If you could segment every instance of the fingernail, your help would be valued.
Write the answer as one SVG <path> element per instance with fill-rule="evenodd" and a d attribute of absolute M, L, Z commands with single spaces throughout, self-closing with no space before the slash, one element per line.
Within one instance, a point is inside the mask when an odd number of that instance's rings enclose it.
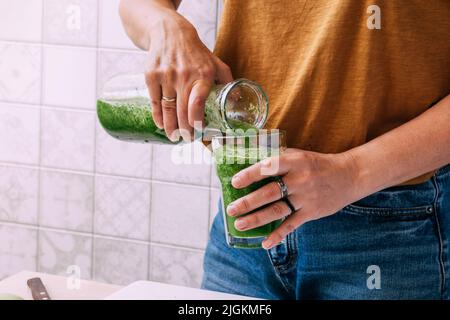
<path fill-rule="evenodd" d="M 232 178 L 232 182 L 231 180 L 233 187 L 239 187 L 240 185 L 240 177 L 237 175 L 236 175 Z"/>
<path fill-rule="evenodd" d="M 239 219 L 235 221 L 235 227 L 239 230 L 244 230 L 242 229 L 246 228 L 247 224 L 245 221 L 246 220 Z"/>
<path fill-rule="evenodd" d="M 192 141 L 191 136 L 189 135 L 182 135 L 182 137 L 183 141 L 188 142 L 188 143 Z"/>
<path fill-rule="evenodd" d="M 263 248 L 267 250 L 271 248 L 273 244 L 271 240 L 264 240 L 262 243 Z"/>
<path fill-rule="evenodd" d="M 173 142 L 178 142 L 180 138 L 180 133 L 177 131 L 179 130 L 175 131 L 174 131 L 171 136 L 170 139 Z"/>
<path fill-rule="evenodd" d="M 236 206 L 232 203 L 228 205 L 227 208 L 227 214 L 231 216 L 233 216 L 236 212 Z"/>

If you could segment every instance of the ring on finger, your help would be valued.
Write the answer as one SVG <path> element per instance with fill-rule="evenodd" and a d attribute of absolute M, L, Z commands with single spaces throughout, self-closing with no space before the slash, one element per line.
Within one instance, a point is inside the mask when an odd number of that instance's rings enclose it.
<path fill-rule="evenodd" d="M 173 103 L 171 102 L 176 102 L 176 97 L 170 97 L 162 96 L 162 100 L 166 102 Z"/>
<path fill-rule="evenodd" d="M 293 214 L 296 210 L 294 206 L 288 198 L 289 197 L 283 197 L 281 200 L 287 205 L 290 210 L 290 213 L 287 215 L 289 215 Z"/>
<path fill-rule="evenodd" d="M 282 178 L 283 177 L 278 177 L 277 176 L 276 181 L 280 188 L 281 198 L 287 198 L 288 194 L 289 194 L 287 186 L 284 182 Z"/>

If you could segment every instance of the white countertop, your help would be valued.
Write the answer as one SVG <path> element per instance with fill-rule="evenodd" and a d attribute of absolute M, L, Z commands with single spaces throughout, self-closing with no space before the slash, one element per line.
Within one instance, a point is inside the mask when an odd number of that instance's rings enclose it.
<path fill-rule="evenodd" d="M 94 281 L 82 280 L 78 289 L 70 289 L 69 281 L 66 277 L 27 271 L 23 271 L 0 281 L 0 295 L 4 294 L 15 295 L 23 298 L 26 300 L 32 300 L 31 292 L 27 285 L 27 280 L 31 278 L 40 277 L 51 299 L 56 300 L 100 300 L 104 299 L 121 300 L 145 300 L 149 299 L 162 300 L 228 300 L 256 299 L 249 297 L 234 295 L 212 291 L 166 284 L 157 282 L 147 281 L 138 281 L 124 287 Z"/>
<path fill-rule="evenodd" d="M 27 300 L 32 300 L 31 292 L 27 285 L 27 280 L 36 277 L 40 277 L 43 283 L 46 288 L 51 299 L 58 300 L 92 300 L 103 299 L 112 294 L 120 290 L 123 287 L 93 281 L 81 280 L 79 289 L 69 289 L 67 285 L 67 277 L 53 275 L 42 273 L 26 271 L 23 271 L 0 281 L 0 294 L 13 294 L 21 297 Z"/>

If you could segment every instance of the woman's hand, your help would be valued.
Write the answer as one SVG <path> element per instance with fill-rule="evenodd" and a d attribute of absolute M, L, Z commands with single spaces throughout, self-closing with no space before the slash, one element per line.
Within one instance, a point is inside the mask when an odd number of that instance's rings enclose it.
<path fill-rule="evenodd" d="M 148 67 L 146 75 L 146 80 L 151 100 L 153 117 L 157 126 L 164 129 L 171 140 L 176 142 L 180 136 L 185 140 L 191 141 L 193 134 L 194 122 L 203 124 L 204 114 L 204 105 L 211 87 L 215 82 L 226 83 L 233 80 L 229 67 L 211 53 L 209 49 L 201 42 L 195 29 L 187 20 L 173 10 L 169 10 L 161 12 L 161 18 L 149 25 L 148 33 L 150 38 L 148 45 Z"/>
<path fill-rule="evenodd" d="M 287 149 L 285 153 L 277 157 L 268 158 L 241 171 L 232 178 L 232 185 L 236 188 L 242 188 L 268 177 L 263 173 L 271 170 L 271 176 L 281 176 L 288 189 L 288 198 L 297 211 L 290 214 L 290 210 L 286 203 L 280 200 L 281 196 L 280 187 L 277 182 L 272 182 L 230 204 L 227 208 L 227 213 L 231 216 L 240 216 L 267 204 L 272 203 L 268 206 L 253 213 L 237 219 L 234 227 L 242 231 L 258 227 L 282 218 L 287 217 L 280 226 L 269 235 L 263 242 L 263 247 L 268 249 L 276 245 L 289 234 L 306 222 L 324 217 L 335 213 L 342 208 L 362 197 L 355 182 L 357 174 L 356 167 L 352 157 L 348 153 L 334 154 L 324 154 L 293 149 Z"/>

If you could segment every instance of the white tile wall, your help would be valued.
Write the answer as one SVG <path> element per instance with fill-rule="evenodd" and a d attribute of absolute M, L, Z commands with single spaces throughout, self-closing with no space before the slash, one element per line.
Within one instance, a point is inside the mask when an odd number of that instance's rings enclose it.
<path fill-rule="evenodd" d="M 210 184 L 211 166 L 209 163 L 210 159 L 209 151 L 204 148 L 202 144 L 198 142 L 174 146 L 158 145 L 154 146 L 153 165 L 153 170 L 152 175 L 155 180 L 169 181 L 183 183 L 207 186 Z"/>
<path fill-rule="evenodd" d="M 0 100 L 27 103 L 39 103 L 40 99 L 41 81 L 41 51 L 40 47 L 36 45 L 0 43 Z"/>
<path fill-rule="evenodd" d="M 38 271 L 66 276 L 68 275 L 68 267 L 72 266 L 76 266 L 79 268 L 81 278 L 90 279 L 92 272 L 92 236 L 87 236 L 67 233 L 58 231 L 59 232 L 42 230 L 39 233 Z"/>
<path fill-rule="evenodd" d="M 18 167 L 0 166 L 0 220 L 27 224 L 37 224 L 38 206 L 38 170 L 24 167 Z"/>
<path fill-rule="evenodd" d="M 150 179 L 151 175 L 152 159 L 152 146 L 148 144 L 128 143 L 113 138 L 104 131 L 98 122 L 97 135 L 96 162 L 96 171 L 103 174 Z"/>
<path fill-rule="evenodd" d="M 118 13 L 118 5 L 121 0 L 99 0 L 99 8 L 100 12 L 99 23 L 100 30 L 99 35 L 99 44 L 101 47 L 112 48 L 137 49 L 132 42 L 127 36 L 121 24 L 120 17 Z"/>
<path fill-rule="evenodd" d="M 128 73 L 141 73 L 145 71 L 146 55 L 144 52 L 128 52 L 108 50 L 99 50 L 99 64 L 98 69 L 97 80 L 98 94 L 101 95 L 101 90 L 106 81 L 115 76 L 119 74 Z"/>
<path fill-rule="evenodd" d="M 96 51 L 93 49 L 45 46 L 44 51 L 43 96 L 43 104 L 57 106 L 73 107 L 93 110 L 95 105 L 96 91 Z"/>
<path fill-rule="evenodd" d="M 0 23 L 0 39 L 19 41 L 32 41 L 37 42 L 41 40 L 42 28 L 42 6 L 43 0 L 16 0 L 12 1 L 8 0 L 0 0 L 0 12 L 1 16 Z"/>
<path fill-rule="evenodd" d="M 192 287 L 200 287 L 202 277 L 203 251 L 180 249 L 176 248 L 159 246 L 154 245 L 151 249 L 151 254 L 152 264 L 150 278 L 151 280 L 161 282 Z"/>
<path fill-rule="evenodd" d="M 127 72 L 143 72 L 146 65 L 146 53 L 137 49 L 125 35 L 118 14 L 118 0 L 0 0 L 0 250 L 0 279 L 24 269 L 65 275 L 70 265 L 80 266 L 82 277 L 120 284 L 127 284 L 135 280 L 148 279 L 190 286 L 199 286 L 202 274 L 203 251 L 207 241 L 209 224 L 217 203 L 218 187 L 209 163 L 193 165 L 172 163 L 189 154 L 190 145 L 176 150 L 170 147 L 134 144 L 117 141 L 107 135 L 96 120 L 95 100 L 106 80 L 115 75 Z M 217 0 L 184 0 L 180 10 L 196 27 L 201 38 L 211 50 L 214 45 L 217 20 Z M 197 145 L 194 149 L 202 155 L 206 150 Z"/>
<path fill-rule="evenodd" d="M 39 224 L 43 226 L 85 232 L 92 232 L 92 227 L 94 195 L 94 177 L 91 175 L 61 172 L 50 170 L 42 170 L 40 176 L 40 193 Z"/>
<path fill-rule="evenodd" d="M 97 42 L 97 13 L 98 5 L 97 0 L 44 0 L 44 22 L 43 29 L 44 41 L 48 43 L 78 45 L 89 46 L 96 46 Z"/>
<path fill-rule="evenodd" d="M 138 280 L 147 279 L 149 263 L 148 258 L 149 249 L 147 244 L 127 241 L 122 241 L 110 239 L 95 238 L 94 251 L 94 279 L 109 283 L 113 283 L 121 285 L 125 285 Z"/>
<path fill-rule="evenodd" d="M 95 115 L 90 113 L 53 109 L 42 109 L 41 114 L 42 118 L 41 123 L 42 127 L 41 142 L 41 164 L 48 167 L 57 168 L 87 171 L 93 171 L 94 165 L 95 139 L 94 141 L 95 132 Z"/>
<path fill-rule="evenodd" d="M 214 221 L 214 219 L 218 213 L 219 209 L 219 201 L 221 194 L 221 193 L 219 189 L 211 188 L 210 191 L 210 214 L 209 219 L 210 227 Z"/>
<path fill-rule="evenodd" d="M 216 30 L 217 1 L 207 0 L 191 0 L 189 1 L 182 1 L 178 11 L 190 21 L 196 28 L 200 38 L 207 46 L 211 50 L 213 49 L 215 40 Z"/>
<path fill-rule="evenodd" d="M 206 188 L 176 185 L 154 182 L 152 185 L 152 191 L 151 240 L 155 242 L 197 248 L 203 249 L 206 245 L 208 227 L 209 211 L 209 190 Z"/>
<path fill-rule="evenodd" d="M 118 236 L 126 238 L 144 240 L 149 240 L 150 184 L 151 182 L 109 177 L 99 176 L 96 179 L 95 202 L 95 233 L 100 234 L 114 236 Z"/>
<path fill-rule="evenodd" d="M 2 134 L 0 134 L 0 161 L 26 164 L 37 165 L 39 161 L 39 141 L 40 129 L 39 125 L 40 121 L 39 109 L 36 107 L 24 107 L 12 104 L 0 103 L 0 126 Z"/>
<path fill-rule="evenodd" d="M 4 225 L 0 225 L 0 259 L 1 263 L 0 274 L 0 278 L 3 278 L 7 276 L 24 270 L 28 270 L 32 271 L 36 269 L 37 243 L 37 233 L 36 229 Z"/>

